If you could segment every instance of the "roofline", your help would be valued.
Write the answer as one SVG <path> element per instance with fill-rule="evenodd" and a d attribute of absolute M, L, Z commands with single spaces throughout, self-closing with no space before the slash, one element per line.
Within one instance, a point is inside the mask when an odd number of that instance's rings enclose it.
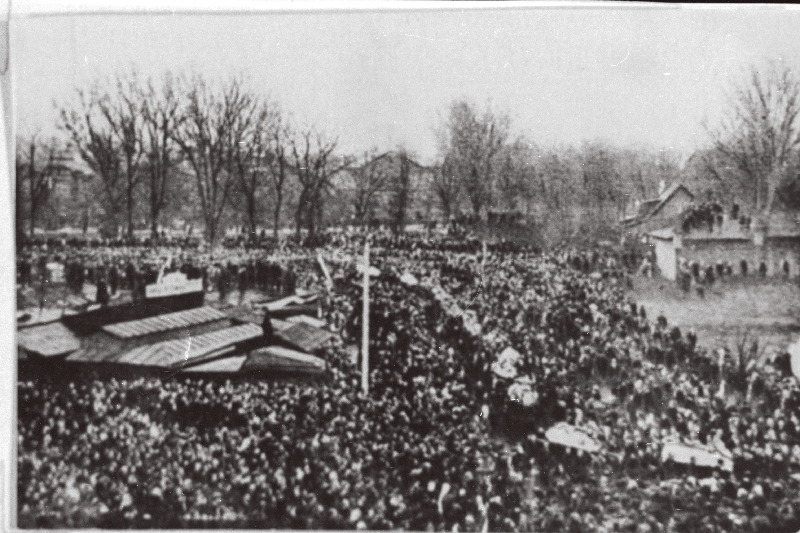
<path fill-rule="evenodd" d="M 694 196 L 689 189 L 682 184 L 678 184 L 670 194 L 665 198 L 660 200 L 658 204 L 651 213 L 648 214 L 648 218 L 653 216 L 657 214 L 659 210 L 663 207 L 669 199 L 677 193 L 681 189 L 685 190 L 692 200 L 694 199 Z"/>

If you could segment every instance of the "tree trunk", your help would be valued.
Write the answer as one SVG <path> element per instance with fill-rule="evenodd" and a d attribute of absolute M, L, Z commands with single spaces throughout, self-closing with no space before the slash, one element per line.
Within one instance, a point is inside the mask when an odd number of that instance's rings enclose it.
<path fill-rule="evenodd" d="M 299 240 L 301 235 L 301 231 L 303 224 L 304 209 L 303 204 L 305 200 L 305 194 L 301 193 L 299 198 L 297 207 L 295 213 L 295 223 L 296 235 Z"/>
<path fill-rule="evenodd" d="M 273 236 L 276 242 L 278 241 L 279 237 L 279 231 L 281 211 L 282 201 L 282 192 L 278 191 L 276 194 L 276 204 L 274 214 L 274 223 Z"/>
<path fill-rule="evenodd" d="M 251 237 L 255 237 L 257 233 L 257 228 L 255 199 L 254 195 L 248 195 L 247 202 L 247 210 L 248 222 L 250 227 L 250 231 Z"/>
<path fill-rule="evenodd" d="M 36 212 L 37 208 L 35 194 L 35 172 L 34 167 L 35 147 L 32 141 L 30 149 L 30 155 L 28 172 L 30 197 L 29 196 L 30 210 L 30 237 L 33 238 L 35 225 Z"/>
<path fill-rule="evenodd" d="M 30 192 L 29 204 L 30 202 L 30 208 L 29 221 L 30 225 L 29 229 L 31 238 L 35 237 L 34 236 L 36 213 L 37 208 L 35 199 L 34 194 L 35 193 L 33 181 L 33 176 L 30 172 L 29 188 Z"/>
<path fill-rule="evenodd" d="M 151 203 L 150 210 L 151 236 L 154 240 L 158 238 L 158 228 L 159 208 L 155 181 L 151 176 Z"/>
<path fill-rule="evenodd" d="M 217 230 L 216 224 L 214 220 L 213 221 L 213 216 L 205 216 L 206 234 L 206 238 L 208 242 L 209 248 L 213 249 L 215 242 Z"/>
<path fill-rule="evenodd" d="M 451 214 L 451 208 L 450 203 L 443 195 L 441 198 L 441 204 L 444 217 L 445 221 L 449 221 Z"/>
<path fill-rule="evenodd" d="M 127 192 L 126 202 L 127 220 L 127 233 L 129 238 L 133 238 L 133 200 L 132 187 L 128 185 Z"/>

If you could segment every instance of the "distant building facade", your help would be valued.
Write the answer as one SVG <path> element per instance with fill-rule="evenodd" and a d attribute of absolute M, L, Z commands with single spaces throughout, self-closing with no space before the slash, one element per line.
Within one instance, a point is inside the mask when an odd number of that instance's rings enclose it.
<path fill-rule="evenodd" d="M 713 272 L 735 277 L 760 277 L 800 279 L 800 222 L 797 212 L 781 211 L 772 213 L 768 227 L 757 227 L 749 217 L 732 217 L 737 208 L 717 214 L 708 224 L 704 223 L 687 228 L 678 224 L 649 231 L 645 238 L 654 248 L 656 269 L 665 279 L 676 280 L 681 264 L 688 269 L 698 271 L 713 267 Z"/>
<path fill-rule="evenodd" d="M 401 190 L 405 188 L 406 195 L 402 218 L 406 224 L 417 224 L 443 220 L 443 213 L 438 195 L 434 186 L 434 178 L 435 168 L 422 165 L 412 158 L 395 151 L 391 151 L 377 157 L 367 165 L 381 166 L 377 171 L 385 174 L 380 187 L 374 191 L 369 203 L 369 211 L 366 215 L 366 220 L 371 224 L 391 225 L 397 220 Z M 342 203 L 337 223 L 358 223 L 355 216 L 354 199 L 358 192 L 354 174 L 357 169 L 346 169 L 335 177 L 334 186 Z M 402 183 L 400 177 L 403 156 L 407 165 L 407 183 Z"/>

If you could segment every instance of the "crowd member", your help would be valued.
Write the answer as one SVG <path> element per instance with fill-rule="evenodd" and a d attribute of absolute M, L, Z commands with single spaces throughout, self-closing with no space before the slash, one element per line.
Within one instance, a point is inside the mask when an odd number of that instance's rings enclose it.
<path fill-rule="evenodd" d="M 681 228 L 684 233 L 697 229 L 707 229 L 708 232 L 712 232 L 716 226 L 722 227 L 722 218 L 723 208 L 718 202 L 704 202 L 698 205 L 692 205 L 682 213 L 682 217 Z"/>
<path fill-rule="evenodd" d="M 372 284 L 370 394 L 360 391 L 358 367 L 348 357 L 342 343 L 359 337 L 360 295 L 354 264 L 362 242 L 356 235 L 337 234 L 321 250 L 338 284 L 325 299 L 324 315 L 343 335 L 325 350 L 329 373 L 321 383 L 229 381 L 222 382 L 179 376 L 174 379 L 97 380 L 87 376 L 66 381 L 55 377 L 19 383 L 19 513 L 23 526 L 173 527 L 230 526 L 278 528 L 553 531 L 796 531 L 800 526 L 797 474 L 800 469 L 800 391 L 794 378 L 770 367 L 742 369 L 731 353 L 709 354 L 698 348 L 696 335 L 670 327 L 662 316 L 653 321 L 625 295 L 629 264 L 610 251 L 561 249 L 545 254 L 506 243 L 483 252 L 475 243 L 458 246 L 448 240 L 381 234 L 374 238 L 372 262 L 381 271 Z M 735 462 L 732 472 L 661 461 L 663 445 L 676 440 L 726 450 Z M 588 432 L 601 446 L 597 452 L 583 452 L 548 442 L 546 429 L 562 421 Z M 293 261 L 297 287 L 325 291 L 314 258 Z M 510 346 L 520 355 L 506 374 L 496 372 L 497 355 Z M 419 282 L 401 282 L 406 272 Z"/>

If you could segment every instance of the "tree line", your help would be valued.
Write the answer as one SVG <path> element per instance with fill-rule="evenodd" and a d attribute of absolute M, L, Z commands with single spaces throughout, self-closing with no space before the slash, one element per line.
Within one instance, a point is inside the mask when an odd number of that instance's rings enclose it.
<path fill-rule="evenodd" d="M 425 167 L 404 147 L 380 152 L 374 147 L 357 156 L 340 152 L 337 139 L 316 126 L 298 127 L 280 104 L 250 89 L 242 76 L 216 82 L 196 73 L 178 76 L 168 72 L 158 78 L 142 78 L 133 71 L 76 91 L 74 100 L 57 107 L 60 138 L 42 139 L 36 136 L 17 140 L 17 228 L 32 230 L 53 198 L 54 181 L 66 173 L 89 181 L 88 196 L 77 203 L 59 206 L 60 212 L 81 210 L 84 228 L 90 218 L 99 219 L 110 234 L 121 228 L 129 235 L 146 221 L 154 237 L 164 220 L 180 216 L 199 222 L 209 243 L 217 240 L 225 223 L 241 223 L 251 235 L 268 224 L 276 232 L 290 220 L 298 233 L 305 229 L 311 236 L 327 223 L 370 224 L 380 219 L 400 229 L 411 219 L 412 205 L 435 198 L 437 218 L 486 219 L 488 212 L 520 212 L 562 239 L 600 228 L 613 228 L 635 201 L 656 197 L 663 185 L 683 181 L 694 191 L 727 199 L 731 194 L 766 218 L 776 203 L 797 207 L 800 93 L 800 79 L 791 69 L 774 64 L 764 69 L 754 68 L 733 87 L 725 116 L 706 126 L 709 143 L 686 160 L 676 151 L 618 147 L 597 140 L 577 146 L 540 146 L 514 130 L 509 113 L 463 100 L 453 101 L 436 131 L 438 161 Z M 73 152 L 85 170 L 77 172 L 64 153 Z M 375 213 L 379 203 L 385 207 L 382 214 Z"/>

